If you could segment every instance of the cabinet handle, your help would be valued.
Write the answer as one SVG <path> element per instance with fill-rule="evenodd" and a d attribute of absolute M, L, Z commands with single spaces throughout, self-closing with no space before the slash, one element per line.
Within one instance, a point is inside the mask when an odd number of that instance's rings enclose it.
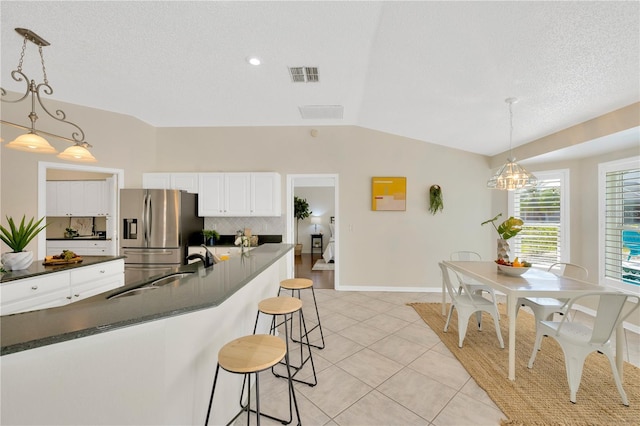
<path fill-rule="evenodd" d="M 36 290 L 39 288 L 37 287 L 39 286 L 35 285 L 31 287 L 32 290 Z"/>
<path fill-rule="evenodd" d="M 100 270 L 100 273 L 103 274 L 105 273 L 105 270 Z"/>
<path fill-rule="evenodd" d="M 70 296 L 65 297 L 69 300 L 70 300 L 73 298 Z"/>
<path fill-rule="evenodd" d="M 74 294 L 74 295 L 76 298 L 80 296 L 79 294 Z"/>

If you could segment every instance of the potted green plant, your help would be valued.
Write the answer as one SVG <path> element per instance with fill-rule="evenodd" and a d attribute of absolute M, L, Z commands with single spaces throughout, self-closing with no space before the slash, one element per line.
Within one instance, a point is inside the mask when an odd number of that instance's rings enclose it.
<path fill-rule="evenodd" d="M 204 238 L 204 243 L 209 246 L 213 246 L 220 237 L 220 235 L 217 231 L 213 230 L 208 230 L 206 229 L 202 231 L 202 234 Z"/>
<path fill-rule="evenodd" d="M 507 240 L 518 234 L 522 229 L 524 222 L 520 219 L 512 216 L 505 220 L 497 227 L 495 223 L 498 218 L 502 216 L 502 212 L 493 218 L 486 221 L 480 225 L 491 223 L 498 234 L 499 237 L 497 241 L 497 260 L 502 259 L 508 262 L 509 260 L 510 248 Z"/>
<path fill-rule="evenodd" d="M 303 245 L 299 241 L 299 224 L 300 220 L 303 220 L 310 216 L 312 213 L 309 209 L 309 205 L 306 199 L 294 196 L 294 216 L 296 219 L 296 239 L 295 254 L 296 256 L 301 255 Z"/>
<path fill-rule="evenodd" d="M 25 224 L 26 217 L 24 215 L 18 227 L 15 223 L 12 217 L 7 217 L 8 229 L 0 225 L 0 239 L 13 251 L 3 253 L 1 259 L 4 270 L 19 270 L 26 269 L 33 263 L 33 252 L 29 251 L 24 251 L 25 248 L 37 234 L 45 228 L 47 224 L 40 226 L 45 217 L 34 222 L 35 218 L 31 218 L 28 223 Z"/>

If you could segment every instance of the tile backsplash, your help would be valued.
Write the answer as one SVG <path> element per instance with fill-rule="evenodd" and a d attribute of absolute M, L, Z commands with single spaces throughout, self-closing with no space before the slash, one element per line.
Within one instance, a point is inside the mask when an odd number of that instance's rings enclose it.
<path fill-rule="evenodd" d="M 215 230 L 222 235 L 233 235 L 239 230 L 246 228 L 250 228 L 253 235 L 267 234 L 272 235 L 284 235 L 285 225 L 285 219 L 283 215 L 279 217 L 204 217 L 204 229 L 211 229 Z"/>

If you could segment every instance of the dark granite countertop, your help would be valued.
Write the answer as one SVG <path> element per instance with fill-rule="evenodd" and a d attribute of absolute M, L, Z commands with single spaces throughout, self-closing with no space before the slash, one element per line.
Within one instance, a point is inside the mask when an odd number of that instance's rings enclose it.
<path fill-rule="evenodd" d="M 43 260 L 35 260 L 30 267 L 24 270 L 10 271 L 0 273 L 0 284 L 2 284 L 20 279 L 29 278 L 41 275 L 52 273 L 89 266 L 99 263 L 111 261 L 123 258 L 126 256 L 82 256 L 83 262 L 65 265 L 47 266 L 42 265 Z"/>
<path fill-rule="evenodd" d="M 112 296 L 137 287 L 142 283 L 133 284 L 113 290 L 64 306 L 4 316 L 0 322 L 0 333 L 1 355 L 6 355 L 43 346 L 97 334 L 137 324 L 183 314 L 220 305 L 228 298 L 293 249 L 293 244 L 264 244 L 243 255 L 232 256 L 229 260 L 218 263 L 212 268 L 204 269 L 200 262 L 180 267 L 180 271 L 195 271 L 191 275 L 157 289 L 132 296 L 107 299 Z"/>

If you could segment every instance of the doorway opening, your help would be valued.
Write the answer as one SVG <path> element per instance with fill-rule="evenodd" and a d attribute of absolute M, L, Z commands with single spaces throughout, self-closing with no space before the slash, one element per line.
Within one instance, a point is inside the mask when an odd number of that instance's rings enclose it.
<path fill-rule="evenodd" d="M 340 271 L 339 252 L 339 207 L 338 174 L 293 174 L 287 176 L 287 201 L 286 242 L 293 244 L 300 242 L 303 246 L 301 256 L 295 256 L 294 262 L 290 266 L 290 276 L 297 277 L 296 270 L 301 271 L 302 267 L 306 272 L 304 278 L 310 278 L 322 288 L 332 288 L 339 289 L 340 285 L 339 275 Z M 295 220 L 293 203 L 294 196 L 306 199 L 312 215 L 299 223 Z"/>
<path fill-rule="evenodd" d="M 110 255 L 117 255 L 119 245 L 117 240 L 118 236 L 117 217 L 117 213 L 119 210 L 119 191 L 124 185 L 124 170 L 92 166 L 80 164 L 72 164 L 45 162 L 38 162 L 38 217 L 47 217 L 47 178 L 53 176 L 53 180 L 86 180 L 101 179 L 106 180 L 110 183 L 108 187 L 111 192 L 110 197 L 113 202 L 109 207 L 109 213 L 106 222 L 106 237 L 112 240 Z M 47 234 L 45 227 L 45 232 L 41 232 L 38 236 L 38 257 L 44 258 L 46 251 Z"/>

